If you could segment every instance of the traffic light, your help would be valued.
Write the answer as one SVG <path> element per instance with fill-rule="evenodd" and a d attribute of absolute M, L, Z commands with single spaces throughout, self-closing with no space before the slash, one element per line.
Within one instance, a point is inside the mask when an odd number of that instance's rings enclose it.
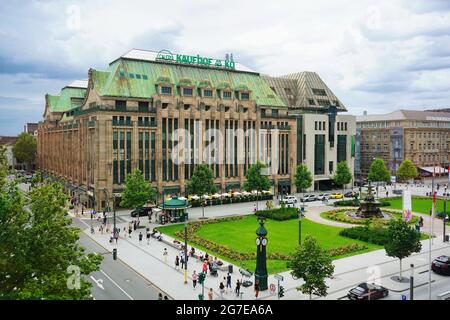
<path fill-rule="evenodd" d="M 206 276 L 204 272 L 200 272 L 198 275 L 198 280 L 199 284 L 203 284 L 205 280 L 205 278 Z"/>
<path fill-rule="evenodd" d="M 117 248 L 114 248 L 113 251 L 113 260 L 117 260 Z"/>
<path fill-rule="evenodd" d="M 278 294 L 279 298 L 282 298 L 284 295 L 284 287 L 280 285 L 279 287 L 279 291 Z"/>

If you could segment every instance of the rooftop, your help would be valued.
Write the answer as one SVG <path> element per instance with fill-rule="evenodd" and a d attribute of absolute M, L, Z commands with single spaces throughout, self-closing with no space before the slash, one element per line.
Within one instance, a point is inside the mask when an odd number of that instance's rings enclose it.
<path fill-rule="evenodd" d="M 15 136 L 0 136 L 0 145 L 14 145 L 16 143 L 17 137 Z"/>
<path fill-rule="evenodd" d="M 430 121 L 439 121 L 450 122 L 450 117 L 449 113 L 445 112 L 426 111 L 414 110 L 406 110 L 402 109 L 390 113 L 382 114 L 378 114 L 357 116 L 357 122 L 362 122 L 385 121 L 398 121 L 407 120 Z"/>

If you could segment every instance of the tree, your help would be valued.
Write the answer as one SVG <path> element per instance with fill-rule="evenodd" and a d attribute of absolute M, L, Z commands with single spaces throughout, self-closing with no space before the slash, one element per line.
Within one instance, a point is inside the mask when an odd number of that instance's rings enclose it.
<path fill-rule="evenodd" d="M 342 161 L 337 164 L 337 166 L 336 171 L 334 177 L 333 175 L 333 180 L 336 184 L 336 185 L 344 187 L 347 184 L 351 182 L 352 178 L 352 174 L 348 166 L 347 161 Z"/>
<path fill-rule="evenodd" d="M 37 186 L 42 183 L 43 183 L 44 179 L 40 171 L 36 171 L 32 178 L 30 182 L 31 183 L 31 187 L 33 188 Z"/>
<path fill-rule="evenodd" d="M 123 207 L 132 208 L 137 209 L 142 207 L 150 201 L 154 202 L 156 197 L 156 193 L 148 181 L 146 181 L 142 173 L 138 168 L 126 176 L 125 186 L 120 204 Z"/>
<path fill-rule="evenodd" d="M 402 278 L 402 259 L 407 257 L 416 252 L 420 252 L 421 248 L 420 235 L 417 231 L 412 228 L 402 219 L 392 219 L 389 223 L 387 234 L 388 241 L 385 245 L 385 249 L 388 256 L 392 257 L 399 258 L 400 264 L 400 278 Z"/>
<path fill-rule="evenodd" d="M 409 160 L 404 160 L 399 167 L 396 173 L 396 176 L 398 180 L 403 181 L 407 181 L 416 177 L 417 177 L 418 174 L 416 166 Z"/>
<path fill-rule="evenodd" d="M 15 185 L 10 186 L 8 192 L 0 194 L 0 218 L 1 222 L 0 235 L 0 297 L 8 299 L 91 299 L 91 284 L 85 279 L 86 275 L 98 270 L 102 259 L 102 255 L 91 253 L 85 254 L 84 249 L 78 245 L 79 235 L 79 229 L 71 226 L 72 222 L 66 212 L 67 197 L 63 192 L 61 184 L 47 182 L 34 189 L 30 194 L 30 200 L 27 204 Z"/>
<path fill-rule="evenodd" d="M 301 164 L 297 166 L 295 176 L 295 184 L 298 190 L 299 189 L 303 193 L 305 189 L 311 187 L 312 183 L 312 175 L 305 164 Z"/>
<path fill-rule="evenodd" d="M 244 184 L 244 189 L 248 191 L 254 190 L 259 191 L 266 190 L 270 189 L 271 185 L 269 178 L 265 175 L 262 174 L 262 172 L 267 166 L 261 162 L 257 161 L 258 162 L 249 167 L 245 175 L 246 177 L 246 181 Z"/>
<path fill-rule="evenodd" d="M 308 294 L 311 300 L 313 294 L 319 296 L 326 296 L 328 287 L 325 282 L 326 278 L 331 278 L 334 272 L 334 267 L 331 256 L 317 244 L 315 237 L 307 236 L 304 241 L 303 245 L 296 250 L 289 258 L 287 266 L 292 269 L 291 274 L 294 278 L 301 279 L 305 282 L 296 289 L 300 291 L 304 294 Z"/>
<path fill-rule="evenodd" d="M 371 164 L 368 176 L 368 179 L 372 181 L 377 181 L 381 182 L 381 181 L 385 182 L 389 182 L 390 180 L 390 173 L 383 160 L 383 159 L 376 158 Z"/>
<path fill-rule="evenodd" d="M 13 147 L 13 153 L 15 157 L 18 161 L 26 164 L 28 169 L 30 168 L 31 164 L 35 161 L 37 149 L 37 145 L 36 138 L 32 135 L 28 133 L 24 132 L 19 135 L 15 144 Z"/>
<path fill-rule="evenodd" d="M 6 184 L 7 183 L 8 167 L 8 163 L 6 155 L 6 149 L 4 146 L 0 145 L 0 192 Z"/>
<path fill-rule="evenodd" d="M 216 188 L 214 184 L 214 173 L 208 165 L 204 163 L 195 166 L 192 176 L 187 185 L 187 192 L 190 194 L 202 195 L 216 192 Z"/>

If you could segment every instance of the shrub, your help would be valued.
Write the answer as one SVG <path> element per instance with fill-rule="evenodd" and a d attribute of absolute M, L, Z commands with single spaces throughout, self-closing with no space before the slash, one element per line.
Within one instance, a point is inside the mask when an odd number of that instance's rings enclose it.
<path fill-rule="evenodd" d="M 273 220 L 282 221 L 294 219 L 298 218 L 298 213 L 296 208 L 288 207 L 283 208 L 266 210 L 261 210 L 256 212 L 255 215 L 259 217 L 262 217 Z"/>
<path fill-rule="evenodd" d="M 357 199 L 354 199 L 350 200 L 342 200 L 334 202 L 334 206 L 357 206 L 359 205 L 359 201 Z"/>
<path fill-rule="evenodd" d="M 371 228 L 367 226 L 361 226 L 342 230 L 339 234 L 342 236 L 375 244 L 380 245 L 384 245 L 389 241 L 387 232 L 387 228 Z"/>

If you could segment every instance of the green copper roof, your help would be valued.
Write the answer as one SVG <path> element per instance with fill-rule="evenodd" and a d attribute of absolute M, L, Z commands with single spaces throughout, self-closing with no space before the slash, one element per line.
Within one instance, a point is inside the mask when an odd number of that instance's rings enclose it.
<path fill-rule="evenodd" d="M 157 63 L 146 61 L 140 61 L 124 59 L 119 59 L 110 65 L 108 71 L 101 71 L 91 70 L 92 80 L 97 91 L 101 96 L 144 98 L 148 98 L 156 93 L 156 84 L 161 83 L 169 83 L 177 85 L 181 83 L 186 83 L 188 78 L 192 83 L 192 85 L 201 87 L 208 83 L 214 88 L 220 89 L 228 86 L 235 90 L 246 88 L 251 91 L 251 99 L 254 99 L 258 105 L 277 106 L 285 106 L 282 100 L 276 95 L 274 95 L 272 90 L 259 74 L 194 67 L 189 66 Z"/>
<path fill-rule="evenodd" d="M 86 93 L 86 89 L 80 88 L 76 88 L 66 87 L 61 90 L 60 95 L 47 95 L 47 100 L 50 108 L 50 112 L 65 112 L 73 108 L 81 105 L 81 101 L 73 101 L 72 98 L 84 99 Z"/>
<path fill-rule="evenodd" d="M 163 207 L 166 209 L 184 209 L 188 207 L 190 207 L 189 206 L 186 200 L 181 200 L 176 197 L 174 197 L 170 199 L 165 201 L 165 202 L 160 204 L 158 207 L 162 208 Z"/>

